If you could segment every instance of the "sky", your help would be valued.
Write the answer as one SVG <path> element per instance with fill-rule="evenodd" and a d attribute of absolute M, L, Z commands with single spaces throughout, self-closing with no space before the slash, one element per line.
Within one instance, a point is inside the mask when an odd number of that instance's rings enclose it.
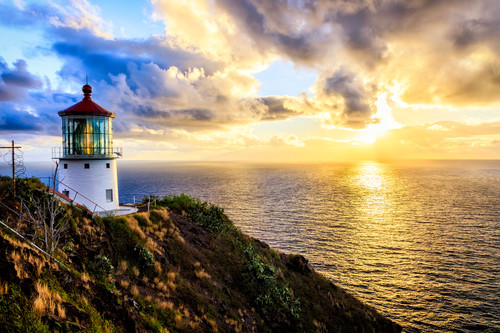
<path fill-rule="evenodd" d="M 0 146 L 8 145 L 13 140 L 21 146 L 26 161 L 50 161 L 52 147 L 61 146 L 61 120 L 57 113 L 81 100 L 86 74 L 93 89 L 93 101 L 114 112 L 114 146 L 122 148 L 126 160 L 294 162 L 308 163 L 338 161 L 412 159 L 500 159 L 500 1 L 494 0 L 327 0 L 157 0 L 147 1 L 89 0 L 49 1 L 0 0 Z"/>

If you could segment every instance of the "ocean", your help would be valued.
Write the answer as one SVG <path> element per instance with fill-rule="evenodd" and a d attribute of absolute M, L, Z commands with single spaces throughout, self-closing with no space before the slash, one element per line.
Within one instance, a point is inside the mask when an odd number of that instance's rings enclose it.
<path fill-rule="evenodd" d="M 300 253 L 308 259 L 313 267 L 346 290 L 403 326 L 405 332 L 500 332 L 500 161 L 416 161 L 401 163 L 360 162 L 344 164 L 285 165 L 275 164 L 135 162 L 118 161 L 119 194 L 121 202 L 138 202 L 146 195 L 190 194 L 223 207 L 226 213 L 241 230 L 284 252 Z M 27 175 L 46 176 L 50 173 L 50 164 L 27 165 Z M 2 166 L 0 173 L 9 175 Z"/>

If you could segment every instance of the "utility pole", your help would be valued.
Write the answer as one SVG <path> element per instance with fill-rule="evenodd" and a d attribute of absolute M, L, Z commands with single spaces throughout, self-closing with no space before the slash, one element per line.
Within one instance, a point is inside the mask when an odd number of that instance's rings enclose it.
<path fill-rule="evenodd" d="M 15 170 L 15 151 L 16 147 L 18 149 L 22 148 L 19 146 L 15 146 L 14 140 L 12 140 L 12 146 L 0 147 L 0 149 L 11 149 L 12 163 L 12 178 L 13 186 L 14 196 L 16 196 L 16 189 Z"/>

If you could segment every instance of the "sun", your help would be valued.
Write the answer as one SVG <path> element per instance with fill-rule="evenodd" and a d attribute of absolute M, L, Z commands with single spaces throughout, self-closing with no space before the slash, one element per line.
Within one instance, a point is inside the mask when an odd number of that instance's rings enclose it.
<path fill-rule="evenodd" d="M 377 123 L 368 125 L 365 129 L 359 130 L 359 135 L 354 139 L 361 143 L 366 144 L 372 144 L 376 142 L 377 138 L 383 135 L 389 130 L 402 127 L 401 125 L 395 121 L 392 115 L 391 109 L 387 102 L 387 92 L 379 94 L 375 103 L 377 111 L 373 117 L 381 120 Z"/>

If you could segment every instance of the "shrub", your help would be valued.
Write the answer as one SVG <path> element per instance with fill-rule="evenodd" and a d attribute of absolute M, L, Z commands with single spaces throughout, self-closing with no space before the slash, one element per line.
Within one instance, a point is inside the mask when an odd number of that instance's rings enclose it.
<path fill-rule="evenodd" d="M 129 225 L 126 219 L 122 217 L 118 218 L 107 217 L 104 220 L 106 228 L 106 231 L 111 241 L 110 243 L 113 249 L 112 257 L 115 261 L 124 258 L 125 258 L 132 262 L 136 259 L 132 256 L 134 248 L 138 243 L 142 243 L 144 240 L 137 233 L 130 230 Z"/>
<path fill-rule="evenodd" d="M 88 269 L 92 276 L 97 280 L 102 282 L 105 281 L 108 276 L 114 268 L 109 258 L 103 255 L 97 255 L 92 261 L 87 264 Z"/>
<path fill-rule="evenodd" d="M 148 270 L 155 266 L 154 258 L 151 252 L 140 244 L 138 244 L 134 247 L 134 251 L 141 266 L 144 270 Z"/>
<path fill-rule="evenodd" d="M 168 207 L 173 210 L 180 212 L 183 210 L 188 211 L 192 207 L 197 205 L 201 203 L 199 199 L 190 196 L 183 193 L 179 195 L 169 195 L 160 200 L 157 200 L 157 205 L 161 206 Z"/>
<path fill-rule="evenodd" d="M 178 212 L 186 212 L 191 220 L 198 225 L 210 231 L 218 233 L 229 231 L 236 228 L 225 214 L 223 209 L 215 205 L 205 202 L 201 202 L 201 200 L 185 194 L 181 194 L 179 195 L 170 195 L 166 196 L 162 199 L 157 201 L 157 205 L 170 208 L 171 209 Z"/>
<path fill-rule="evenodd" d="M 276 311 L 280 311 L 290 315 L 295 319 L 299 318 L 301 310 L 299 300 L 292 297 L 292 291 L 288 284 L 278 280 L 277 271 L 276 267 L 270 264 L 264 263 L 256 253 L 251 245 L 244 247 L 241 243 L 242 251 L 247 257 L 245 271 L 243 274 L 243 280 L 247 290 L 248 290 L 255 306 L 265 313 Z"/>

